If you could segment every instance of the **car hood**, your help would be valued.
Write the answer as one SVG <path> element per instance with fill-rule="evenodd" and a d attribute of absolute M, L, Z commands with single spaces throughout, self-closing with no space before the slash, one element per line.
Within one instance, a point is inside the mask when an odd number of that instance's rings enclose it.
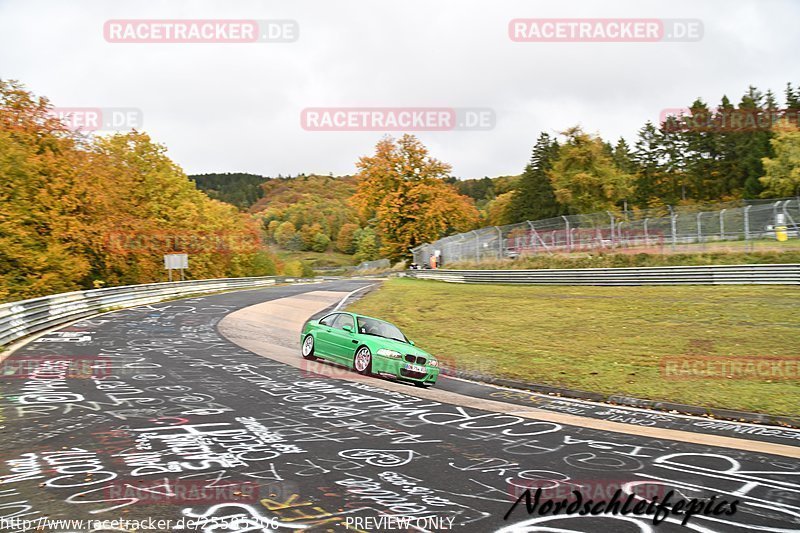
<path fill-rule="evenodd" d="M 365 336 L 368 338 L 379 348 L 385 348 L 397 351 L 403 354 L 410 354 L 416 356 L 423 356 L 429 358 L 433 357 L 430 354 L 419 348 L 406 343 L 385 338 L 370 336 Z"/>

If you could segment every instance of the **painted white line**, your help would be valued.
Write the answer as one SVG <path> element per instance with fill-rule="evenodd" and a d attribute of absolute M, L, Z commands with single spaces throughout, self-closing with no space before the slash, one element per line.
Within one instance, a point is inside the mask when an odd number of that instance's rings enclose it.
<path fill-rule="evenodd" d="M 347 299 L 351 297 L 355 293 L 370 287 L 374 286 L 375 284 L 374 283 L 369 285 L 364 286 L 352 291 L 343 297 L 337 305 L 333 310 L 333 312 L 337 311 L 343 306 Z"/>

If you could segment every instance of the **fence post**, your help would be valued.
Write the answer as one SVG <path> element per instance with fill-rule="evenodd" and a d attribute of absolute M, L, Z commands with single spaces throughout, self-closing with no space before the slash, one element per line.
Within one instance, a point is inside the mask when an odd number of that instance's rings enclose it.
<path fill-rule="evenodd" d="M 478 235 L 477 230 L 473 230 L 470 232 L 475 234 L 475 240 L 476 261 L 477 263 L 480 259 L 480 255 L 479 242 L 480 240 Z"/>
<path fill-rule="evenodd" d="M 530 241 L 533 251 L 534 254 L 537 253 L 537 249 L 536 234 L 535 229 L 532 222 L 527 220 L 526 221 L 529 227 Z"/>
<path fill-rule="evenodd" d="M 610 225 L 610 234 L 611 246 L 613 247 L 615 239 L 614 236 L 615 219 L 613 214 L 609 211 L 607 211 L 607 213 L 610 217 L 611 224 Z"/>
<path fill-rule="evenodd" d="M 704 245 L 704 243 L 702 239 L 701 218 L 704 213 L 702 212 L 698 212 L 696 217 L 697 233 L 697 237 L 698 241 L 696 242 L 700 243 Z"/>
<path fill-rule="evenodd" d="M 746 243 L 745 248 L 747 249 L 750 244 L 749 217 L 749 211 L 753 205 L 747 205 L 744 209 L 744 227 L 745 239 Z"/>
<path fill-rule="evenodd" d="M 668 207 L 670 214 L 671 238 L 671 248 L 674 253 L 676 246 L 676 231 L 677 215 L 675 214 L 672 206 L 668 204 L 667 208 Z"/>
<path fill-rule="evenodd" d="M 720 218 L 720 236 L 723 241 L 725 239 L 724 222 L 724 215 L 727 210 L 728 209 L 722 209 L 719 216 Z"/>
<path fill-rule="evenodd" d="M 644 221 L 643 226 L 645 241 L 645 246 L 649 246 L 648 224 L 649 219 L 650 218 L 645 218 Z"/>
<path fill-rule="evenodd" d="M 565 229 L 566 243 L 568 251 L 572 251 L 572 241 L 570 231 L 570 226 L 568 218 L 564 215 L 562 215 L 562 219 L 564 220 L 565 224 Z"/>
<path fill-rule="evenodd" d="M 498 237 L 498 259 L 502 259 L 503 257 L 503 242 L 502 231 L 499 227 L 495 226 L 494 227 L 498 232 L 499 236 Z"/>
<path fill-rule="evenodd" d="M 534 224 L 530 221 L 526 221 L 530 228 L 532 234 L 538 241 L 545 250 L 547 252 L 552 255 L 552 253 L 543 239 L 539 234 L 535 228 Z"/>
<path fill-rule="evenodd" d="M 800 232 L 799 234 L 800 228 L 791 216 L 788 209 L 788 205 L 793 200 L 789 199 L 783 202 L 783 208 L 782 210 L 786 218 L 794 227 L 798 237 L 800 237 Z"/>

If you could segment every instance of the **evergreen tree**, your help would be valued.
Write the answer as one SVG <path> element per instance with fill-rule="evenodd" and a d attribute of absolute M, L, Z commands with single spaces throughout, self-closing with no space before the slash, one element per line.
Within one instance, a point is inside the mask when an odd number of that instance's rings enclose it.
<path fill-rule="evenodd" d="M 548 174 L 558 156 L 559 150 L 558 142 L 548 134 L 542 132 L 533 148 L 531 158 L 520 179 L 518 190 L 510 200 L 507 213 L 508 219 L 514 222 L 532 221 L 559 216 L 564 213 L 564 208 L 557 200 Z"/>
<path fill-rule="evenodd" d="M 632 154 L 629 146 L 624 138 L 620 137 L 614 148 L 612 155 L 612 159 L 619 170 L 625 173 L 631 174 L 635 172 L 636 166 L 632 158 Z"/>
<path fill-rule="evenodd" d="M 663 188 L 664 169 L 662 162 L 662 141 L 661 132 L 649 121 L 638 131 L 638 137 L 631 158 L 636 168 L 633 195 L 634 204 L 642 208 L 649 208 L 651 200 L 661 197 L 664 193 Z"/>

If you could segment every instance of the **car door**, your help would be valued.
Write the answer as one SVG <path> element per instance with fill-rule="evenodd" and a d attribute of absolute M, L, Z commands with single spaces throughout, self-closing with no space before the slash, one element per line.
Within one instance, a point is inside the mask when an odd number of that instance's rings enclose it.
<path fill-rule="evenodd" d="M 334 358 L 333 331 L 333 324 L 341 313 L 334 313 L 323 318 L 318 322 L 315 347 L 315 355 L 330 358 Z"/>
<path fill-rule="evenodd" d="M 331 346 L 331 352 L 341 363 L 352 363 L 352 355 L 357 344 L 357 340 L 355 334 L 355 323 L 352 315 L 345 313 L 340 313 L 334 322 L 330 332 Z M 346 325 L 350 327 L 350 331 L 343 329 Z"/>

